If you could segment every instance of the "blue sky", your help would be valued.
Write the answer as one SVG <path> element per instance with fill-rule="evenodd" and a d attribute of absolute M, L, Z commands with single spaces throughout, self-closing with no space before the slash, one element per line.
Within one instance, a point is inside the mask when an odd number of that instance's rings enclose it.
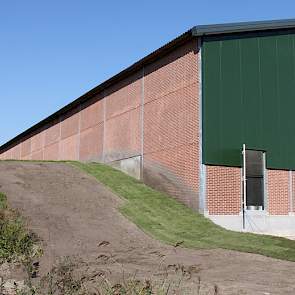
<path fill-rule="evenodd" d="M 295 18 L 295 0 L 276 1 L 270 0 L 222 0 L 169 1 L 139 0 L 135 1 L 53 0 L 11 0 L 0 2 L 0 145 L 10 139 L 113 75 L 193 26 L 199 24 L 290 18 Z"/>

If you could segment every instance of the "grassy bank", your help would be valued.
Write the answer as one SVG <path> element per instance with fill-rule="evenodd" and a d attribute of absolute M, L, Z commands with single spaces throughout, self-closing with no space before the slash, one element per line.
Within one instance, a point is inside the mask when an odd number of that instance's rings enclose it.
<path fill-rule="evenodd" d="M 295 261 L 295 242 L 284 238 L 246 233 L 240 233 L 226 230 L 218 226 L 203 216 L 195 212 L 164 194 L 156 191 L 119 171 L 104 165 L 92 163 L 86 164 L 75 162 L 72 164 L 97 178 L 96 179 L 108 187 L 115 193 L 127 202 L 119 209 L 125 216 L 139 226 L 142 230 L 156 238 L 166 243 L 171 244 L 181 243 L 181 246 L 198 249 L 205 249 L 220 248 L 260 254 L 267 256 L 286 260 Z"/>
<path fill-rule="evenodd" d="M 23 220 L 17 212 L 9 208 L 7 201 L 6 195 L 0 192 L 0 264 L 6 261 L 9 262 L 20 262 L 26 264 L 36 256 L 39 254 L 41 254 L 39 249 L 36 245 L 38 241 L 37 237 L 32 233 L 27 230 L 23 221 Z"/>

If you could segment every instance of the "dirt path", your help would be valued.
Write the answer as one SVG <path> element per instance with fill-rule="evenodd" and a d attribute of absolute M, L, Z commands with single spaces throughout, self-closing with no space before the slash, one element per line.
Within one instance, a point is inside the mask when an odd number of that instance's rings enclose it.
<path fill-rule="evenodd" d="M 193 279 L 200 276 L 202 283 L 209 286 L 215 284 L 220 288 L 220 294 L 295 294 L 295 263 L 277 260 L 257 255 L 221 250 L 193 250 L 170 247 L 156 241 L 145 234 L 120 214 L 117 209 L 122 201 L 92 177 L 67 164 L 55 163 L 0 162 L 0 191 L 6 193 L 11 206 L 20 210 L 32 229 L 43 239 L 45 246 L 45 253 L 41 263 L 41 271 L 45 273 L 60 256 L 78 256 L 87 261 L 94 267 L 113 269 L 117 272 L 121 271 L 119 265 L 124 265 L 124 270 L 132 273 L 137 271 L 140 276 L 148 277 L 157 271 L 161 262 L 166 266 L 176 264 L 184 265 L 185 269 L 200 269 L 199 273 L 193 273 Z M 108 245 L 97 247 L 102 241 L 108 241 Z"/>

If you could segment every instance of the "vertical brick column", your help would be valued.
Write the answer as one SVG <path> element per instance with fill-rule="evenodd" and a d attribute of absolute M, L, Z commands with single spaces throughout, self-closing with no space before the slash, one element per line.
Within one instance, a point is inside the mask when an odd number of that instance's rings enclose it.
<path fill-rule="evenodd" d="M 30 160 L 31 158 L 31 138 L 30 138 L 26 139 L 26 140 L 22 142 L 21 147 L 21 159 L 24 160 Z"/>
<path fill-rule="evenodd" d="M 79 107 L 78 107 L 68 112 L 68 113 L 62 116 L 61 121 L 61 132 L 60 155 L 60 159 L 63 160 L 78 160 L 78 152 L 77 148 L 79 139 Z"/>
<path fill-rule="evenodd" d="M 34 160 L 43 160 L 43 152 L 44 140 L 45 132 L 41 130 L 40 131 L 40 132 L 35 134 L 31 139 L 31 159 Z"/>
<path fill-rule="evenodd" d="M 191 208 L 197 209 L 199 202 L 198 198 L 199 188 L 199 140 L 198 136 L 199 128 L 198 73 L 197 42 L 195 39 L 181 46 L 165 56 L 145 67 L 144 72 L 144 126 L 143 130 L 144 136 L 143 150 L 144 154 L 144 166 L 143 177 L 145 182 L 155 188 L 166 192 L 173 196 Z"/>
<path fill-rule="evenodd" d="M 102 160 L 103 146 L 103 135 L 104 129 L 103 118 L 104 120 L 103 111 L 103 93 L 100 93 L 92 99 L 85 103 L 81 105 L 80 120 L 80 134 L 79 157 L 81 161 L 83 161 L 98 160 L 98 161 Z"/>
<path fill-rule="evenodd" d="M 141 151 L 141 114 L 142 72 L 139 71 L 115 85 L 105 90 L 105 130 L 106 130 L 104 138 L 104 162 L 110 162 L 140 155 Z"/>
<path fill-rule="evenodd" d="M 48 126 L 48 127 L 45 131 L 44 151 L 44 160 L 58 160 L 59 158 L 59 151 L 60 131 L 60 123 L 58 119 Z"/>

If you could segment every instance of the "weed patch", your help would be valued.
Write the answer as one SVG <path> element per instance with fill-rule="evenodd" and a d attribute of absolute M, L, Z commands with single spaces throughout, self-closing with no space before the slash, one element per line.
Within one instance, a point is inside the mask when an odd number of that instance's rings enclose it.
<path fill-rule="evenodd" d="M 7 262 L 23 260 L 35 254 L 36 250 L 35 244 L 39 241 L 36 235 L 26 229 L 25 225 L 23 220 L 17 212 L 10 209 L 8 209 L 7 200 L 6 196 L 2 193 L 0 193 L 0 262 Z"/>
<path fill-rule="evenodd" d="M 5 194 L 0 193 L 0 264 L 5 262 L 12 263 L 18 263 L 22 265 L 27 275 L 26 282 L 28 286 L 32 286 L 32 283 L 31 279 L 36 276 L 36 260 L 42 255 L 42 251 L 38 237 L 34 233 L 27 230 L 24 222 L 20 215 L 15 211 L 9 208 Z"/>
<path fill-rule="evenodd" d="M 0 210 L 4 210 L 7 209 L 7 199 L 6 195 L 0 192 Z"/>
<path fill-rule="evenodd" d="M 47 275 L 42 278 L 37 286 L 19 292 L 17 295 L 96 295 L 159 295 L 186 294 L 203 295 L 207 294 L 218 295 L 218 289 L 216 285 L 203 283 L 200 276 L 193 279 L 190 275 L 193 270 L 180 265 L 176 265 L 165 267 L 161 267 L 147 278 L 138 277 L 136 273 L 132 274 L 125 273 L 123 268 L 121 274 L 117 274 L 115 280 L 111 270 L 100 270 L 98 269 L 94 272 L 81 271 L 81 267 L 87 269 L 89 265 L 72 257 L 63 257 L 58 262 Z"/>

